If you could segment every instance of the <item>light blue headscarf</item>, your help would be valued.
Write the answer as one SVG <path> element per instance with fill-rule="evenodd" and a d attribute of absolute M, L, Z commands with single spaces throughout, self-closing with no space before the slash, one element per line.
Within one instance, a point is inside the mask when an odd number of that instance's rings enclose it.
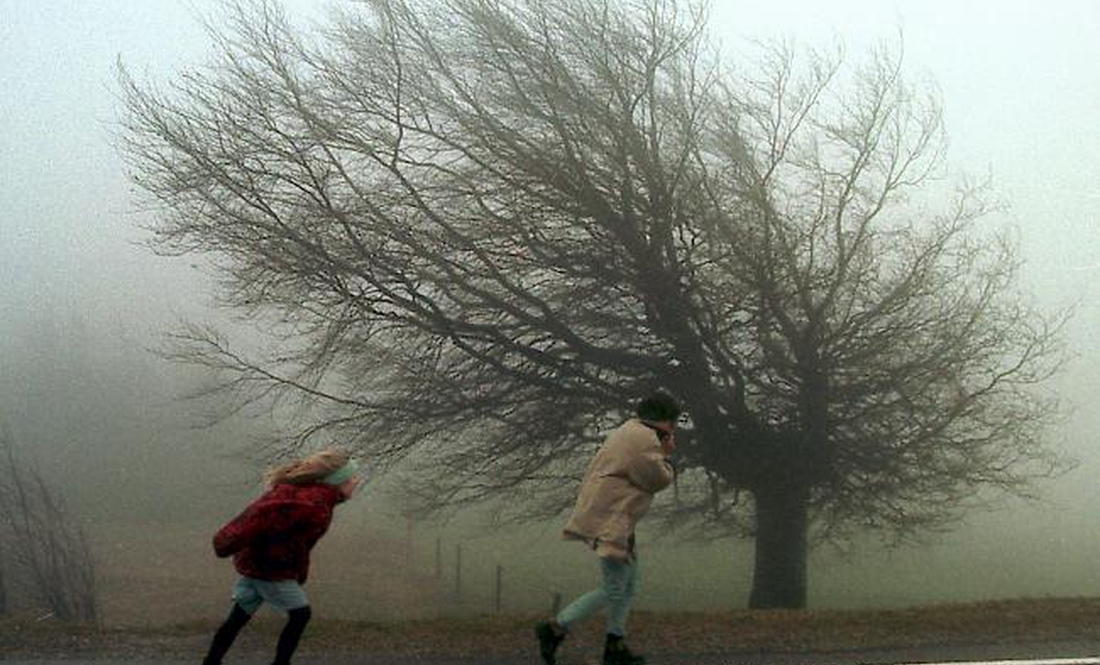
<path fill-rule="evenodd" d="M 324 477 L 323 482 L 330 485 L 340 485 L 349 480 L 356 474 L 359 469 L 359 464 L 353 459 L 349 459 L 344 465 L 335 471 Z"/>

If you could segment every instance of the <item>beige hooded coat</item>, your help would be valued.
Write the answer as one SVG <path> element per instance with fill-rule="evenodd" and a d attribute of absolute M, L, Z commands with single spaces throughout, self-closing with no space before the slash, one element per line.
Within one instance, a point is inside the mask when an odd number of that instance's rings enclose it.
<path fill-rule="evenodd" d="M 622 561 L 630 558 L 630 539 L 638 522 L 650 507 L 654 494 L 667 487 L 673 481 L 674 469 L 664 454 L 656 433 L 637 419 L 631 419 L 610 434 L 587 468 L 572 515 L 563 531 L 563 538 L 584 541 L 596 550 L 598 556 Z"/>

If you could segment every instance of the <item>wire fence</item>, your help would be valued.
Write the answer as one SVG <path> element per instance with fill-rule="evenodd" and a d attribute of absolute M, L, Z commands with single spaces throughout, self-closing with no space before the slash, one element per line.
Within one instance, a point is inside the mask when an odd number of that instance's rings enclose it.
<path fill-rule="evenodd" d="M 585 583 L 578 575 L 595 571 L 572 571 L 574 575 L 563 575 L 562 570 L 570 567 L 564 561 L 556 560 L 548 564 L 545 560 L 546 537 L 521 539 L 510 546 L 501 546 L 500 541 L 491 537 L 465 537 L 425 527 L 415 528 L 410 521 L 405 530 L 404 558 L 406 570 L 419 570 L 431 578 L 438 614 L 459 614 L 556 613 L 562 605 L 563 599 L 579 589 Z"/>

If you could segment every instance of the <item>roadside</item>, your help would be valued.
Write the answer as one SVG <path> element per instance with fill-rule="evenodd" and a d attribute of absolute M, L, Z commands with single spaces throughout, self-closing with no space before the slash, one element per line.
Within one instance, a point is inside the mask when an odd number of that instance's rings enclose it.
<path fill-rule="evenodd" d="M 631 643 L 655 665 L 812 665 L 1083 657 L 1096 656 L 1100 648 L 1100 599 L 1043 599 L 935 606 L 885 611 L 790 611 L 653 614 L 642 612 L 633 617 Z M 336 665 L 412 665 L 417 663 L 490 665 L 535 662 L 531 629 L 535 616 L 483 616 L 471 618 L 389 622 L 351 622 L 320 618 L 309 627 L 298 660 Z M 200 623 L 141 629 L 98 629 L 16 617 L 0 618 L 0 660 L 13 663 L 34 662 L 38 665 L 95 661 L 158 664 L 196 662 L 206 647 L 215 625 Z M 265 663 L 282 623 L 279 617 L 266 614 L 245 630 L 234 650 L 235 663 Z M 602 637 L 599 621 L 591 621 L 563 647 L 562 663 L 580 665 L 596 661 Z"/>
<path fill-rule="evenodd" d="M 923 647 L 899 649 L 799 653 L 785 652 L 734 652 L 722 654 L 657 654 L 648 656 L 648 665 L 896 665 L 901 664 L 952 665 L 970 663 L 977 665 L 1100 665 L 1092 643 L 1043 642 L 1030 644 Z M 512 656 L 476 656 L 452 657 L 435 654 L 408 655 L 392 654 L 320 655 L 315 653 L 310 657 L 300 656 L 297 661 L 341 665 L 515 665 L 521 663 L 542 665 L 537 655 L 533 652 Z M 85 657 L 39 659 L 35 657 L 2 660 L 9 665 L 73 665 L 77 663 L 93 662 L 97 665 L 183 665 L 197 662 L 198 656 L 182 659 L 134 659 L 115 657 L 89 659 Z M 566 656 L 559 660 L 560 665 L 598 665 L 597 653 L 586 656 Z M 271 656 L 253 655 L 232 660 L 238 665 L 268 665 Z"/>

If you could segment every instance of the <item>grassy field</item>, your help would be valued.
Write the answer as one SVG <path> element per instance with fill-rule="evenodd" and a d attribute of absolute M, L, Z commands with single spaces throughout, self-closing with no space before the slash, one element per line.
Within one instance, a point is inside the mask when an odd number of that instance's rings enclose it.
<path fill-rule="evenodd" d="M 101 525 L 91 531 L 99 573 L 101 621 L 98 627 L 65 624 L 52 619 L 45 611 L 28 606 L 0 619 L 0 660 L 11 657 L 142 658 L 161 657 L 191 659 L 203 652 L 212 633 L 228 608 L 228 591 L 235 575 L 229 563 L 211 556 L 209 524 L 137 527 Z M 485 598 L 460 608 L 424 565 L 431 553 L 415 555 L 400 529 L 386 531 L 377 524 L 347 521 L 315 550 L 314 570 L 320 571 L 307 587 L 317 611 L 303 644 L 303 655 L 374 653 L 477 655 L 531 654 L 532 626 L 540 617 L 530 612 L 512 611 L 500 615 L 486 614 Z M 636 612 L 631 621 L 632 644 L 648 653 L 705 653 L 800 652 L 1049 641 L 1100 641 L 1100 598 L 1047 598 L 936 605 L 889 610 Z M 237 654 L 269 654 L 283 619 L 265 610 L 242 635 Z M 593 619 L 568 642 L 569 650 L 595 651 L 602 639 L 601 622 Z"/>
<path fill-rule="evenodd" d="M 114 628 L 150 628 L 221 617 L 229 606 L 229 592 L 236 575 L 228 560 L 214 558 L 210 542 L 213 529 L 209 524 L 156 525 L 144 531 L 129 525 L 104 525 L 93 532 L 93 547 L 96 559 L 102 624 Z M 327 535 L 313 551 L 312 577 L 306 587 L 312 601 L 330 615 L 359 620 L 388 620 L 432 615 L 431 607 L 438 601 L 436 585 L 429 572 L 404 564 L 410 555 L 399 534 L 377 533 L 365 538 L 349 523 Z"/>

